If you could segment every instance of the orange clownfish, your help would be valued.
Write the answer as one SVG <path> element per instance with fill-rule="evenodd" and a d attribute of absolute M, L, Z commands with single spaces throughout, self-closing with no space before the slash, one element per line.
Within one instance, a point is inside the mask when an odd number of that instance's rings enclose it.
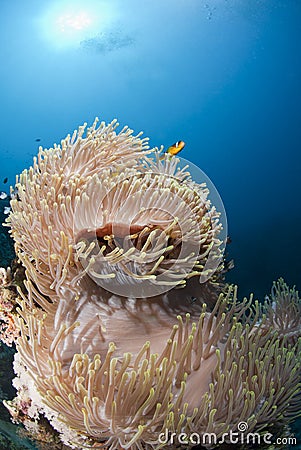
<path fill-rule="evenodd" d="M 164 156 L 167 154 L 171 156 L 174 156 L 178 154 L 185 146 L 185 142 L 181 140 L 179 141 L 178 141 L 174 144 L 169 147 L 168 148 L 164 153 L 164 155 L 159 159 L 164 159 Z"/>
<path fill-rule="evenodd" d="M 184 147 L 185 146 L 185 142 L 180 140 L 181 141 L 178 141 L 167 149 L 166 152 L 167 153 L 173 156 L 178 154 Z"/>

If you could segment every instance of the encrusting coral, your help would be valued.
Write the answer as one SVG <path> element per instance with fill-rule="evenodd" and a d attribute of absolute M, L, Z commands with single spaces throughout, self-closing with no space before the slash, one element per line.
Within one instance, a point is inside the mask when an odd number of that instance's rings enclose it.
<path fill-rule="evenodd" d="M 220 215 L 210 201 L 208 187 L 193 181 L 185 168 L 179 169 L 179 159 L 148 148 L 146 139 L 136 136 L 126 127 L 117 134 L 115 121 L 108 125 L 95 123 L 86 131 L 84 126 L 50 150 L 40 150 L 32 168 L 22 173 L 16 185 L 17 196 L 11 201 L 12 211 L 7 222 L 14 240 L 16 254 L 26 270 L 25 290 L 19 289 L 18 329 L 21 335 L 16 339 L 15 371 L 18 377 L 13 381 L 19 396 L 12 402 L 5 402 L 16 421 L 20 420 L 29 428 L 44 416 L 60 435 L 63 442 L 73 448 L 151 449 L 167 447 L 158 437 L 172 434 L 215 433 L 217 440 L 244 421 L 250 431 L 265 431 L 272 424 L 285 425 L 297 415 L 300 404 L 300 352 L 299 325 L 294 318 L 282 320 L 279 309 L 286 308 L 285 284 L 281 282 L 273 291 L 271 303 L 263 307 L 251 301 L 238 302 L 235 288 L 223 284 L 224 265 Z M 300 307 L 297 293 L 290 290 L 288 315 Z M 294 327 L 294 339 L 285 339 L 292 323 Z M 190 441 L 184 448 L 190 448 L 196 442 Z"/>
<path fill-rule="evenodd" d="M 6 344 L 7 346 L 11 347 L 16 340 L 20 334 L 20 330 L 18 326 L 18 321 L 17 319 L 18 315 L 16 310 L 18 293 L 17 295 L 16 286 L 12 282 L 11 269 L 5 270 L 4 268 L 0 268 L 0 340 Z"/>

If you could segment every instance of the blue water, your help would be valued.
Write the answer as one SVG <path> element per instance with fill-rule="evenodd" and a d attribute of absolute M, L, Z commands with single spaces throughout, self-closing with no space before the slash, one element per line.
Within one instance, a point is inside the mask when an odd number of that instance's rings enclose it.
<path fill-rule="evenodd" d="M 136 131 L 142 130 L 150 137 L 152 146 L 169 145 L 180 138 L 187 143 L 182 155 L 200 167 L 211 179 L 219 191 L 227 212 L 230 238 L 229 257 L 234 258 L 236 265 L 228 279 L 240 285 L 240 296 L 255 292 L 257 297 L 263 297 L 270 289 L 272 281 L 282 275 L 288 283 L 300 286 L 301 254 L 300 224 L 301 220 L 300 190 L 301 92 L 301 2 L 296 0 L 149 0 L 77 1 L 1 0 L 0 5 L 0 98 L 1 136 L 0 143 L 1 165 L 0 190 L 7 189 L 8 184 L 14 182 L 15 175 L 30 165 L 39 145 L 49 147 L 86 121 L 90 122 L 97 116 L 107 121 L 117 117 L 122 125 L 127 124 Z M 83 24 L 68 23 L 81 10 Z M 92 28 L 84 28 L 85 22 L 96 18 Z M 4 186 L 2 179 L 9 177 L 9 183 Z"/>

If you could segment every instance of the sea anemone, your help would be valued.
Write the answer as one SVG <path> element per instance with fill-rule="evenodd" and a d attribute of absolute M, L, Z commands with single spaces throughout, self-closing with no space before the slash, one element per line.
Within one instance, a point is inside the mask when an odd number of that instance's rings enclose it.
<path fill-rule="evenodd" d="M 222 243 L 218 238 L 221 227 L 219 215 L 208 199 L 208 189 L 203 185 L 197 186 L 183 170 L 178 170 L 177 164 L 167 161 L 164 166 L 159 159 L 154 171 L 155 163 L 147 158 L 147 140 L 132 136 L 132 131 L 125 127 L 118 135 L 114 131 L 117 125 L 115 121 L 106 127 L 103 123 L 96 129 L 96 122 L 87 132 L 87 137 L 83 138 L 84 128 L 80 128 L 72 137 L 68 136 L 60 145 L 48 150 L 41 149 L 31 169 L 23 172 L 17 185 L 18 198 L 12 201 L 12 213 L 9 220 L 18 256 L 38 286 L 41 281 L 41 292 L 52 297 L 67 278 L 74 287 L 83 274 L 87 274 L 104 287 L 119 294 L 146 297 L 161 293 L 175 286 L 184 285 L 193 276 L 201 276 L 202 282 L 215 280 L 223 268 Z"/>
<path fill-rule="evenodd" d="M 85 126 L 49 150 L 40 149 L 32 167 L 22 173 L 16 185 L 16 196 L 11 202 L 12 211 L 8 219 L 17 255 L 26 270 L 25 291 L 19 290 L 19 337 L 16 344 L 15 368 L 19 402 L 25 398 L 27 420 L 38 421 L 43 414 L 66 444 L 74 448 L 141 449 L 161 448 L 167 445 L 158 437 L 178 433 L 214 433 L 218 439 L 230 430 L 238 430 L 238 422 L 245 421 L 250 430 L 261 430 L 271 423 L 285 423 L 296 414 L 300 391 L 299 381 L 300 373 L 299 343 L 287 344 L 267 324 L 258 304 L 237 301 L 236 289 L 223 285 L 224 262 L 221 217 L 210 200 L 207 185 L 194 182 L 186 168 L 181 168 L 179 159 L 148 148 L 146 140 L 125 127 L 117 134 L 115 121 L 108 125 L 95 123 L 85 132 Z M 8 408 L 13 410 L 13 403 L 6 402 Z"/>
<path fill-rule="evenodd" d="M 283 278 L 280 278 L 279 280 L 273 283 L 271 294 L 266 297 L 263 307 L 263 312 L 267 318 L 267 325 L 278 331 L 279 339 L 283 339 L 294 345 L 301 336 L 301 301 L 299 297 L 298 292 L 295 287 L 291 288 L 286 284 Z"/>

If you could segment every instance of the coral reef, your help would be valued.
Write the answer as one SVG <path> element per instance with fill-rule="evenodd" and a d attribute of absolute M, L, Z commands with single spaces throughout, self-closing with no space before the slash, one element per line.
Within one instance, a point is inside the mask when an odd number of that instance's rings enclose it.
<path fill-rule="evenodd" d="M 0 227 L 0 265 L 5 267 L 9 266 L 11 262 L 15 257 L 14 246 L 13 241 L 8 234 L 8 230 L 4 227 Z M 9 197 L 3 199 L 0 198 L 0 223 L 2 224 L 5 220 L 7 216 L 4 212 L 9 206 Z"/>
<path fill-rule="evenodd" d="M 245 422 L 248 432 L 264 433 L 270 430 L 279 434 L 300 412 L 300 319 L 295 316 L 300 310 L 299 293 L 288 288 L 282 280 L 275 284 L 265 306 L 251 300 L 238 301 L 236 288 L 224 283 L 225 263 L 223 253 L 225 243 L 221 240 L 222 217 L 211 202 L 207 185 L 194 182 L 186 168 L 181 168 L 179 159 L 148 148 L 147 141 L 125 127 L 117 134 L 115 121 L 108 125 L 96 121 L 91 128 L 82 127 L 50 150 L 40 149 L 32 167 L 21 174 L 16 185 L 17 195 L 11 202 L 12 211 L 7 221 L 23 271 L 14 304 L 2 302 L 7 319 L 17 301 L 18 305 L 14 318 L 16 334 L 5 331 L 3 340 L 16 345 L 14 385 L 19 393 L 14 400 L 5 402 L 14 420 L 22 423 L 35 439 L 41 440 L 46 433 L 56 446 L 58 436 L 64 444 L 74 448 L 139 449 L 157 449 L 167 447 L 160 437 L 214 433 L 216 439 L 230 443 L 229 431 L 240 432 L 240 424 Z M 6 272 L 2 271 L 3 287 L 11 283 Z M 191 448 L 195 442 L 189 440 L 183 447 Z"/>
<path fill-rule="evenodd" d="M 0 340 L 8 346 L 12 346 L 12 345 L 20 335 L 20 330 L 18 326 L 17 316 L 18 316 L 16 309 L 18 296 L 17 292 L 16 287 L 12 281 L 11 271 L 9 267 L 7 271 L 3 268 L 0 268 Z"/>

